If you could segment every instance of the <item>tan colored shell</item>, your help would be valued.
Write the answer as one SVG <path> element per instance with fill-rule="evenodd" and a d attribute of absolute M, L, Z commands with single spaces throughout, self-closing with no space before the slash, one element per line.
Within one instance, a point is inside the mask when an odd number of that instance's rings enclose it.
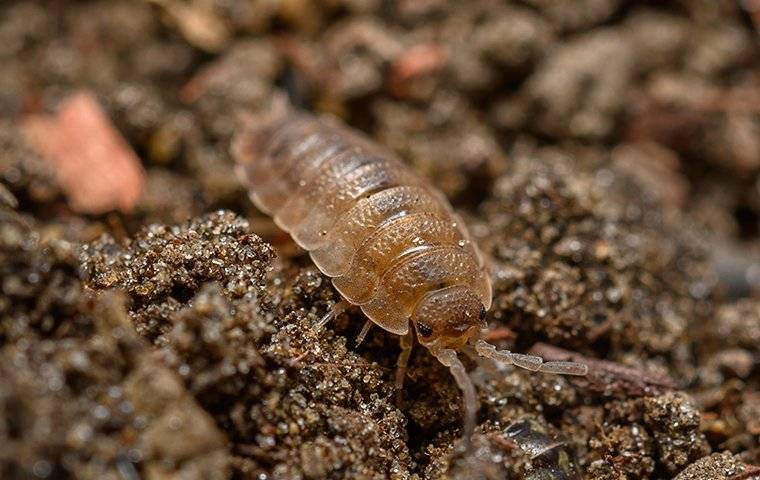
<path fill-rule="evenodd" d="M 334 285 L 347 301 L 359 306 L 374 323 L 391 332 L 401 335 L 408 333 L 410 317 L 420 299 L 429 292 L 452 286 L 468 286 L 488 309 L 491 303 L 491 286 L 476 245 L 471 241 L 465 226 L 441 194 L 388 151 L 331 119 L 299 114 L 287 114 L 264 122 L 238 137 L 232 150 L 248 183 L 251 199 L 301 246 L 307 250 L 317 267 L 332 279 Z"/>
<path fill-rule="evenodd" d="M 587 366 L 571 362 L 544 362 L 542 358 L 498 349 L 478 336 L 484 315 L 491 304 L 491 286 L 478 249 L 472 242 L 465 227 L 442 195 L 386 150 L 334 121 L 305 115 L 278 113 L 274 109 L 267 119 L 259 119 L 254 128 L 238 135 L 233 145 L 233 154 L 248 185 L 253 202 L 308 251 L 315 264 L 328 276 L 347 301 L 360 307 L 371 321 L 388 331 L 401 335 L 401 350 L 397 361 L 396 386 L 400 393 L 413 343 L 413 333 L 409 328 L 412 315 L 419 336 L 430 353 L 449 369 L 463 393 L 465 452 L 472 452 L 471 436 L 476 426 L 478 403 L 475 388 L 456 352 L 468 342 L 480 356 L 533 371 L 585 376 Z M 329 313 L 318 323 L 319 327 L 332 317 Z M 368 321 L 359 338 L 368 330 Z"/>

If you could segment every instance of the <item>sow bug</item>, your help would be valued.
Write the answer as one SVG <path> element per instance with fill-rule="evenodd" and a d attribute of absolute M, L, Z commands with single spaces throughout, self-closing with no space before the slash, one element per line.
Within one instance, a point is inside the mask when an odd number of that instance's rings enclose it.
<path fill-rule="evenodd" d="M 571 362 L 544 362 L 541 357 L 519 354 L 497 349 L 480 338 L 492 294 L 490 280 L 478 248 L 471 240 L 466 228 L 443 195 L 389 152 L 362 135 L 332 119 L 291 112 L 274 112 L 256 120 L 233 140 L 232 153 L 238 164 L 239 174 L 248 187 L 252 201 L 308 252 L 316 266 L 326 275 L 347 302 L 359 306 L 369 319 L 360 337 L 374 324 L 401 337 L 401 351 L 397 363 L 396 384 L 400 391 L 416 333 L 417 338 L 441 363 L 449 368 L 464 396 L 464 433 L 467 446 L 474 430 L 478 403 L 474 386 L 456 352 L 465 349 L 484 357 L 530 370 L 558 374 L 585 375 L 587 366 Z M 321 324 L 332 318 L 329 313 Z"/>

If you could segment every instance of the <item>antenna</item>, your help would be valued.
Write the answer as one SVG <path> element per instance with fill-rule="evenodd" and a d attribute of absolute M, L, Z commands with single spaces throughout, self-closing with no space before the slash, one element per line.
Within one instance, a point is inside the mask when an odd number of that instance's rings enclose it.
<path fill-rule="evenodd" d="M 588 373 L 588 369 L 587 365 L 575 362 L 563 361 L 556 361 L 544 362 L 543 358 L 537 356 L 513 353 L 507 350 L 497 350 L 496 347 L 483 340 L 477 340 L 475 343 L 475 349 L 480 356 L 505 364 L 510 364 L 530 371 L 564 375 L 584 376 Z"/>

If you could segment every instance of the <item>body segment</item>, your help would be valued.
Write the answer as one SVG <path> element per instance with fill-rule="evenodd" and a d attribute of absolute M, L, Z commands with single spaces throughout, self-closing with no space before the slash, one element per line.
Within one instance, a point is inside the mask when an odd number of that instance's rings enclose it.
<path fill-rule="evenodd" d="M 491 287 L 479 253 L 444 197 L 392 154 L 333 121 L 293 113 L 265 123 L 238 139 L 235 154 L 251 192 L 251 198 L 261 210 L 273 216 L 278 225 L 290 234 L 299 245 L 308 250 L 317 267 L 332 279 L 334 285 L 347 301 L 360 307 L 371 320 L 382 328 L 400 335 L 407 333 L 411 316 L 420 300 L 430 292 L 456 286 L 472 289 L 486 310 L 491 305 Z"/>
<path fill-rule="evenodd" d="M 444 365 L 448 367 L 464 395 L 464 439 L 468 449 L 475 426 L 478 404 L 474 387 L 456 353 L 464 347 L 481 356 L 534 371 L 574 375 L 586 374 L 586 366 L 570 362 L 543 362 L 542 358 L 497 349 L 480 338 L 486 312 L 491 304 L 491 284 L 481 255 L 462 222 L 442 195 L 388 151 L 334 120 L 301 114 L 279 113 L 260 120 L 236 137 L 232 153 L 238 163 L 240 175 L 248 187 L 252 201 L 309 253 L 316 266 L 328 277 L 347 302 L 359 306 L 371 322 L 402 337 L 395 385 L 400 388 L 415 337 Z M 359 337 L 367 333 L 368 322 Z M 331 318 L 329 313 L 320 324 Z"/>

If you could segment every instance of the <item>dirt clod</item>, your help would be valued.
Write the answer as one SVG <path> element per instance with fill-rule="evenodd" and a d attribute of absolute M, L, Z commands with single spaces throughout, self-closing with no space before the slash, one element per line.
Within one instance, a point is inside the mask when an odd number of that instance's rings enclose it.
<path fill-rule="evenodd" d="M 711 0 L 622 1 L 618 0 L 224 0 L 102 0 L 45 2 L 9 0 L 0 4 L 0 477 L 11 479 L 367 479 L 532 478 L 571 464 L 583 480 L 757 478 L 760 464 L 760 180 L 759 9 L 753 1 Z M 313 327 L 341 297 L 283 230 L 254 208 L 229 156 L 230 140 L 239 126 L 284 103 L 320 114 L 331 114 L 399 155 L 448 198 L 483 251 L 494 287 L 488 338 L 500 348 L 589 364 L 587 378 L 539 375 L 461 356 L 478 389 L 479 409 L 472 457 L 461 456 L 462 396 L 447 370 L 421 347 L 414 348 L 398 402 L 394 382 L 399 338 L 374 326 L 360 346 L 355 345 L 366 317 L 351 307 L 319 331 Z M 23 118 L 49 119 L 79 91 L 89 91 L 145 182 L 137 189 L 126 176 L 79 170 L 64 179 L 49 156 L 23 132 Z M 55 123 L 67 161 L 84 162 L 77 149 L 106 137 L 79 121 Z M 515 428 L 527 425 L 535 435 L 521 447 Z M 76 185 L 102 177 L 94 196 Z M 95 152 L 96 164 L 109 165 L 113 156 Z"/>

